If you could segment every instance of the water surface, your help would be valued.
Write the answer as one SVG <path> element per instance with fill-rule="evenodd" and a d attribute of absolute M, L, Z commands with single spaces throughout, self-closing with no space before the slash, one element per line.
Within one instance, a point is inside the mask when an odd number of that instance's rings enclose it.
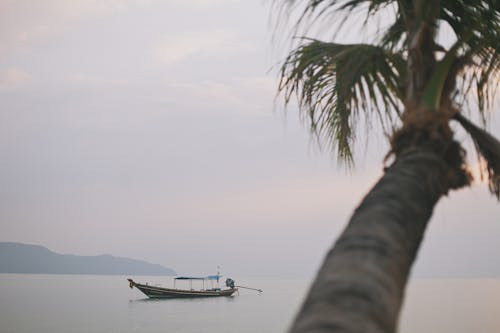
<path fill-rule="evenodd" d="M 207 332 L 268 333 L 285 332 L 307 290 L 309 281 L 303 280 L 263 280 L 237 279 L 238 283 L 264 289 L 264 294 L 241 290 L 239 295 L 232 297 L 197 299 L 150 300 L 136 289 L 130 290 L 125 276 L 65 275 L 32 275 L 0 274 L 0 333 L 125 332 L 145 332 L 194 333 Z M 500 333 L 500 279 L 417 279 L 410 282 L 400 324 L 400 333 L 438 332 L 443 333 L 467 333 L 471 332 Z M 135 281 L 171 287 L 171 279 L 164 277 L 134 277 Z"/>

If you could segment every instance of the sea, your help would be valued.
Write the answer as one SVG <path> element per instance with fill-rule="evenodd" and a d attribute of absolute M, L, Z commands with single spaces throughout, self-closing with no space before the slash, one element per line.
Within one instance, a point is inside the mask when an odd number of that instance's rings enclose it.
<path fill-rule="evenodd" d="M 286 332 L 309 287 L 310 279 L 237 279 L 238 284 L 263 289 L 263 293 L 243 289 L 233 297 L 194 299 L 149 300 L 136 289 L 130 289 L 125 276 L 63 275 L 0 274 L 0 333 L 55 333 L 126 332 L 219 333 L 227 332 L 244 333 Z M 420 333 L 424 332 L 457 333 L 473 332 L 500 333 L 500 279 L 412 279 L 409 284 L 399 326 L 400 333 Z M 172 288 L 172 278 L 160 277 L 133 276 L 134 280 Z"/>

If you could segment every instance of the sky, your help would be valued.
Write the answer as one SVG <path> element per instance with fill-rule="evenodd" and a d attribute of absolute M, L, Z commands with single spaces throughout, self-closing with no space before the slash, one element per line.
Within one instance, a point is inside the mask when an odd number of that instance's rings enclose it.
<path fill-rule="evenodd" d="M 44 245 L 57 252 L 84 255 L 110 254 L 141 259 L 171 267 L 180 274 L 212 274 L 219 265 L 226 275 L 252 277 L 311 277 L 360 200 L 382 173 L 382 161 L 388 145 L 382 134 L 362 143 L 354 171 L 339 167 L 332 155 L 317 148 L 293 106 L 284 113 L 281 99 L 276 99 L 277 79 L 276 67 L 287 48 L 273 40 L 270 1 L 216 0 L 43 0 L 0 0 L 0 240 Z M 490 275 L 500 271 L 494 265 L 500 253 L 500 204 L 488 193 L 486 185 L 478 182 L 471 187 L 450 194 L 438 203 L 414 271 L 421 275 Z M 491 132 L 500 133 L 499 116 L 492 115 Z"/>

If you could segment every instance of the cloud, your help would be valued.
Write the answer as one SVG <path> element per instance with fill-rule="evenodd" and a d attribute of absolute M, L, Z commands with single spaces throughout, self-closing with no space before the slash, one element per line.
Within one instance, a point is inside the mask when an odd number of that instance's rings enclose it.
<path fill-rule="evenodd" d="M 216 221 L 221 226 L 229 226 L 236 221 L 244 222 L 251 221 L 252 225 L 265 225 L 269 227 L 309 221 L 308 226 L 323 224 L 325 216 L 338 217 L 334 222 L 341 226 L 345 223 L 352 209 L 358 201 L 360 195 L 368 189 L 372 179 L 376 177 L 377 172 L 371 172 L 361 177 L 365 183 L 339 174 L 327 173 L 312 175 L 288 174 L 263 181 L 222 190 L 212 189 L 208 192 L 200 192 L 185 198 L 180 197 L 169 204 L 161 215 L 168 216 L 169 220 L 185 221 L 202 227 L 206 220 Z M 196 207 L 196 210 L 190 210 L 186 207 Z M 273 225 L 268 225 L 271 220 Z"/>
<path fill-rule="evenodd" d="M 187 8 L 194 9 L 203 9 L 210 8 L 216 6 L 224 5 L 233 3 L 237 3 L 240 1 L 238 0 L 179 0 L 171 0 L 173 1 L 168 1 L 168 3 L 177 7 Z"/>
<path fill-rule="evenodd" d="M 213 105 L 219 104 L 234 107 L 235 105 L 239 105 L 243 103 L 243 101 L 232 86 L 222 82 L 204 81 L 197 83 L 183 83 L 169 84 L 168 86 L 178 93 L 174 94 L 178 97 L 183 95 L 187 97 L 190 96 L 194 97 L 199 104 L 204 104 L 211 101 Z M 183 100 L 189 102 L 188 98 Z"/>
<path fill-rule="evenodd" d="M 23 70 L 18 68 L 7 68 L 7 69 L 0 71 L 0 90 L 12 90 L 17 89 L 31 82 L 32 78 L 30 74 Z"/>
<path fill-rule="evenodd" d="M 235 79 L 235 83 L 242 87 L 245 91 L 249 91 L 256 92 L 260 95 L 270 96 L 274 96 L 276 92 L 277 86 L 277 82 L 276 78 L 270 75 L 264 76 L 258 76 L 244 77 Z"/>
<path fill-rule="evenodd" d="M 154 60 L 157 63 L 164 66 L 170 66 L 194 56 L 217 57 L 226 57 L 254 50 L 256 48 L 250 42 L 242 40 L 235 33 L 222 30 L 214 30 L 210 31 L 195 31 L 166 36 L 154 46 L 152 51 Z"/>
<path fill-rule="evenodd" d="M 76 0 L 46 0 L 42 1 L 20 0 L 2 0 L 0 4 L 0 57 L 13 51 L 30 52 L 34 44 L 60 33 L 71 26 L 87 19 L 135 11 L 139 9 L 149 9 L 166 10 L 170 9 L 185 10 L 207 10 L 217 6 L 238 2 L 238 0 L 169 0 L 165 1 L 159 0 Z"/>
<path fill-rule="evenodd" d="M 99 76 L 85 73 L 77 73 L 69 76 L 65 83 L 89 86 L 101 86 L 99 87 L 108 86 L 106 87 L 115 86 L 123 86 L 131 84 L 129 80 L 117 78 L 111 78 L 103 76 Z"/>
<path fill-rule="evenodd" d="M 90 15 L 94 15 L 96 11 L 102 10 L 102 7 L 97 7 L 90 1 L 62 1 L 58 0 L 36 1 L 19 0 L 13 1 L 0 2 L 0 55 L 19 52 L 24 53 L 31 53 L 34 45 L 54 35 L 59 33 L 75 22 Z"/>
<path fill-rule="evenodd" d="M 163 98 L 183 107 L 187 109 L 204 110 L 214 110 L 236 112 L 244 112 L 269 116 L 271 113 L 272 103 L 275 93 L 275 87 L 276 83 L 274 78 L 270 76 L 252 76 L 248 77 L 241 77 L 224 80 L 205 80 L 197 82 L 166 82 L 162 91 Z M 165 91 L 169 92 L 166 96 Z"/>

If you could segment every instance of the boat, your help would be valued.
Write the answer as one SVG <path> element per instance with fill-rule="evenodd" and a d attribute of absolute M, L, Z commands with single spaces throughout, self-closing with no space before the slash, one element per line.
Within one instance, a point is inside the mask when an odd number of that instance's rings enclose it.
<path fill-rule="evenodd" d="M 132 279 L 128 279 L 130 289 L 135 287 L 150 298 L 187 298 L 232 296 L 238 289 L 235 285 L 233 280 L 229 278 L 226 281 L 226 285 L 229 289 L 223 289 L 213 286 L 214 281 L 219 281 L 221 275 L 212 275 L 214 276 L 200 277 L 181 276 L 174 278 L 174 288 L 166 288 L 138 283 Z M 175 282 L 180 280 L 188 281 L 190 285 L 190 289 L 175 289 Z M 201 281 L 203 284 L 203 288 L 199 290 L 192 289 L 192 281 Z M 208 282 L 209 280 L 213 287 L 205 289 L 205 282 Z"/>

